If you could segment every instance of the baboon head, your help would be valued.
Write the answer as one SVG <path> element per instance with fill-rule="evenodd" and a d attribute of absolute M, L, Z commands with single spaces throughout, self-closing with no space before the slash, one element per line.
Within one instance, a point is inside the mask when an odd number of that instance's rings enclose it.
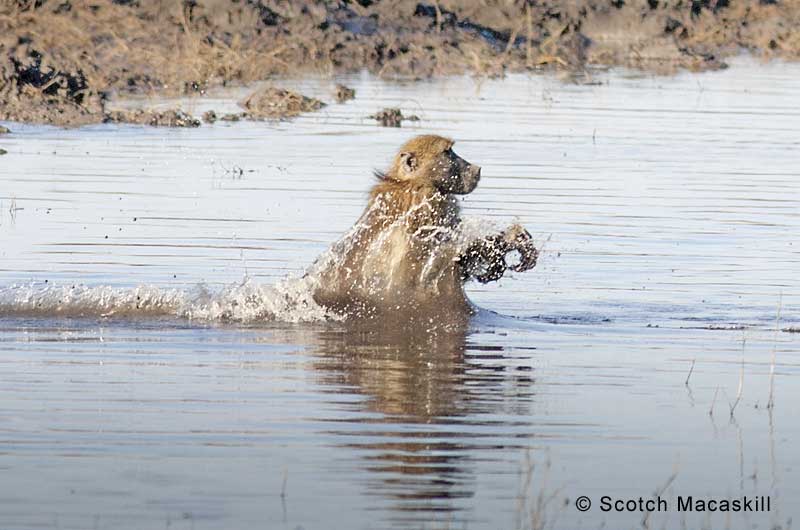
<path fill-rule="evenodd" d="M 431 183 L 441 192 L 447 194 L 467 194 L 473 191 L 479 182 L 481 168 L 468 162 L 457 155 L 452 148 L 454 142 L 450 139 L 434 135 L 425 135 L 415 137 L 404 144 L 397 155 L 390 170 L 384 177 L 400 181 L 423 180 Z"/>

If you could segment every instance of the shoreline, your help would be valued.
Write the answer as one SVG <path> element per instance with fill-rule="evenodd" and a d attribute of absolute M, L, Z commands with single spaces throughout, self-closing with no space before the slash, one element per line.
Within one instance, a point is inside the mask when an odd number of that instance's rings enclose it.
<path fill-rule="evenodd" d="M 756 58 L 800 60 L 800 5 L 778 0 L 745 0 L 732 5 L 726 0 L 698 0 L 670 2 L 663 0 L 588 0 L 577 6 L 570 0 L 513 3 L 488 0 L 462 5 L 451 2 L 394 2 L 362 0 L 333 3 L 310 0 L 293 0 L 288 2 L 205 0 L 181 3 L 128 0 L 86 1 L 16 0 L 0 10 L 0 120 L 70 126 L 107 122 L 142 123 L 171 126 L 186 123 L 181 116 L 131 116 L 113 112 L 108 108 L 111 97 L 139 96 L 164 97 L 206 93 L 207 89 L 312 75 L 335 76 L 364 70 L 385 79 L 404 81 L 463 75 L 496 79 L 508 73 L 557 71 L 574 80 L 586 75 L 593 68 L 623 67 L 657 75 L 726 68 L 726 59 L 745 52 Z M 253 119 L 286 119 L 298 114 L 293 104 L 284 113 L 278 104 L 264 101 L 269 110 L 255 109 Z"/>

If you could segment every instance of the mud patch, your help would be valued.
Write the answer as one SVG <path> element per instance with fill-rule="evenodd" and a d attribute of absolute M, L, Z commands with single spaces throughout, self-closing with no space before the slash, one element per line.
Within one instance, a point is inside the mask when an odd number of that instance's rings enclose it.
<path fill-rule="evenodd" d="M 159 111 L 136 109 L 138 110 L 120 110 L 107 112 L 104 118 L 104 122 L 109 123 L 122 123 L 139 124 L 152 126 L 183 127 L 193 128 L 201 126 L 201 121 L 179 109 L 175 109 L 163 111 Z"/>
<path fill-rule="evenodd" d="M 386 108 L 368 117 L 371 119 L 375 119 L 381 126 L 388 127 L 401 127 L 403 121 L 419 121 L 419 117 L 415 115 L 404 115 L 399 108 Z"/>
<path fill-rule="evenodd" d="M 335 100 L 339 103 L 343 103 L 350 100 L 354 99 L 357 92 L 353 89 L 341 84 L 337 84 L 334 93 Z"/>
<path fill-rule="evenodd" d="M 95 116 L 102 108 L 103 95 L 90 87 L 88 76 L 80 66 L 80 60 L 66 61 L 59 65 L 55 65 L 47 58 L 47 54 L 31 44 L 32 38 L 25 36 L 19 36 L 16 46 L 6 47 L 0 37 L 0 58 L 0 77 L 0 119 L 4 119 L 25 122 L 48 122 L 56 124 L 79 124 L 99 121 Z M 0 34 L 8 30 L 0 21 Z"/>
<path fill-rule="evenodd" d="M 283 119 L 295 117 L 301 114 L 318 110 L 326 105 L 321 101 L 286 89 L 270 87 L 255 92 L 239 103 L 246 110 L 247 117 L 251 119 Z"/>
<path fill-rule="evenodd" d="M 248 118 L 248 114 L 244 112 L 236 113 L 231 113 L 219 114 L 213 110 L 209 110 L 202 115 L 202 119 L 204 123 L 212 124 L 218 121 L 229 122 L 237 122 Z"/>

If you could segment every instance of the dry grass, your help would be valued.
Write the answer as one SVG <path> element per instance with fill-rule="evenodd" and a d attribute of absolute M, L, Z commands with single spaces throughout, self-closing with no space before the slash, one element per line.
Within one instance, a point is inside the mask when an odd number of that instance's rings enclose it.
<path fill-rule="evenodd" d="M 551 461 L 548 456 L 543 464 L 537 465 L 531 457 L 530 450 L 525 455 L 521 476 L 520 492 L 517 497 L 517 505 L 515 513 L 515 527 L 519 530 L 544 530 L 550 528 L 554 528 L 559 515 L 565 508 L 569 500 L 564 497 L 561 488 L 552 488 L 550 484 Z"/>

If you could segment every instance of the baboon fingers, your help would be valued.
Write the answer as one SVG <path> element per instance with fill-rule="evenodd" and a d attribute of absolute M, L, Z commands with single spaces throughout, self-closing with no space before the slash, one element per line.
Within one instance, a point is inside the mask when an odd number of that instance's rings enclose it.
<path fill-rule="evenodd" d="M 517 245 L 532 240 L 532 236 L 525 228 L 518 224 L 513 224 L 501 234 L 503 238 L 509 245 Z"/>
<path fill-rule="evenodd" d="M 520 262 L 508 268 L 516 272 L 523 272 L 534 268 L 538 260 L 539 251 L 530 243 L 521 245 L 514 249 L 520 254 Z"/>
<path fill-rule="evenodd" d="M 518 253 L 520 258 L 519 262 L 507 267 L 516 272 L 523 272 L 531 269 L 536 265 L 539 253 L 533 244 L 533 239 L 531 235 L 525 228 L 518 224 L 513 224 L 503 234 L 503 239 L 507 244 L 506 254 L 514 252 Z"/>

